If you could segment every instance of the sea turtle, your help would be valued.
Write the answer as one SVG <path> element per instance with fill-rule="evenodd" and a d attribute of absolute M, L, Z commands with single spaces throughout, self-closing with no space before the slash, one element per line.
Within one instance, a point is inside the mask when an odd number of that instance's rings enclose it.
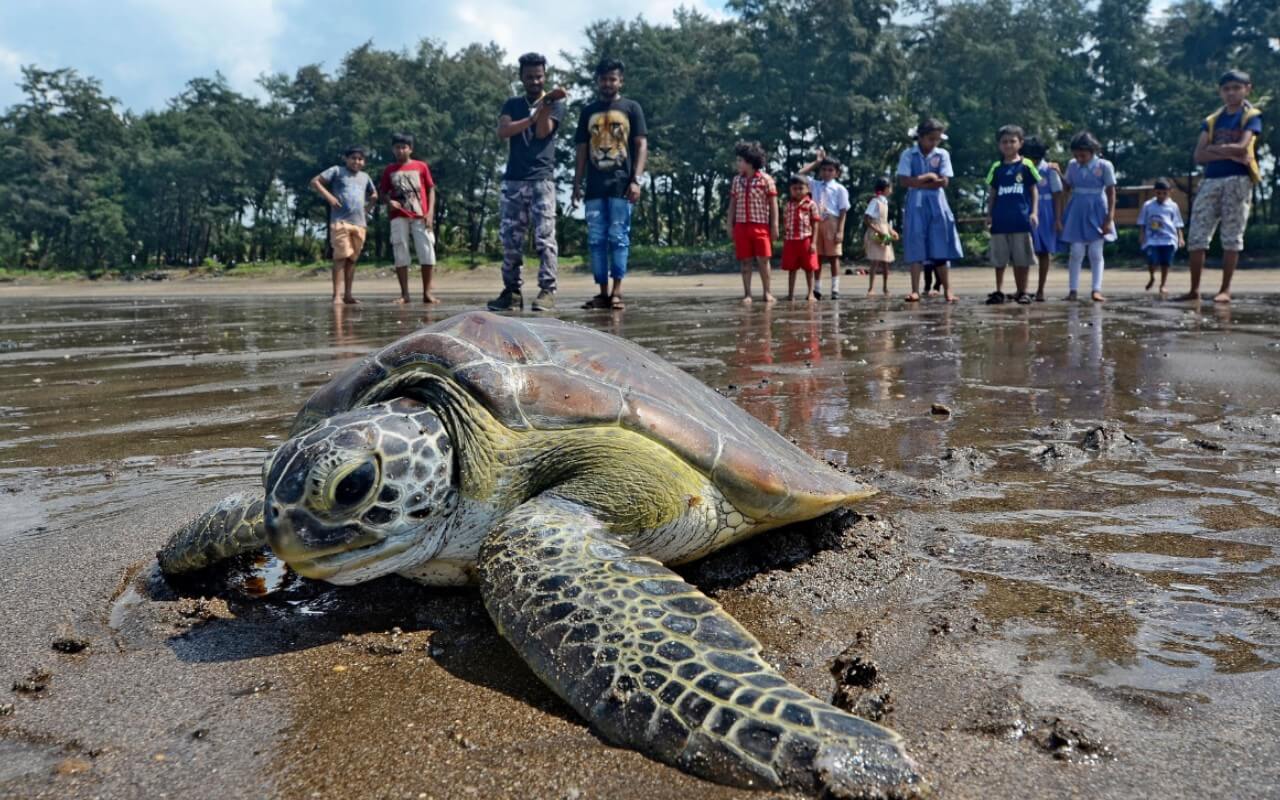
<path fill-rule="evenodd" d="M 476 583 L 496 627 L 539 676 L 607 739 L 716 782 L 749 787 L 786 787 L 838 797 L 916 794 L 921 781 L 897 734 L 816 699 L 793 686 L 762 658 L 758 641 L 715 602 L 667 568 L 784 524 L 807 520 L 870 495 L 873 491 L 807 455 L 724 397 L 632 342 L 554 319 L 518 319 L 477 312 L 462 314 L 411 334 L 360 361 L 316 392 L 297 415 L 290 437 L 264 466 L 265 499 L 233 495 L 178 531 L 158 556 L 166 573 L 185 572 L 266 544 L 301 576 L 349 585 L 393 572 L 435 585 Z"/>

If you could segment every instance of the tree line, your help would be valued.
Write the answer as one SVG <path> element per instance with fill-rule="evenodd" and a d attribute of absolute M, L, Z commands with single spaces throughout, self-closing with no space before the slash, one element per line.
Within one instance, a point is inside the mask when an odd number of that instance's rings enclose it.
<path fill-rule="evenodd" d="M 982 176 L 997 154 L 993 135 L 1001 123 L 1018 123 L 1066 159 L 1065 143 L 1077 129 L 1093 130 L 1124 181 L 1191 176 L 1199 121 L 1217 106 L 1216 77 L 1231 66 L 1253 74 L 1255 104 L 1266 107 L 1280 74 L 1280 7 L 1269 0 L 1181 0 L 1157 16 L 1148 0 L 729 0 L 725 20 L 681 10 L 669 25 L 634 19 L 591 23 L 577 53 L 553 54 L 549 83 L 564 83 L 575 99 L 558 140 L 561 170 L 572 173 L 571 139 L 578 108 L 591 97 L 593 65 L 606 54 L 627 64 L 625 94 L 642 102 L 649 122 L 650 163 L 633 224 L 633 241 L 661 246 L 719 243 L 735 141 L 764 142 L 775 174 L 794 172 L 820 144 L 844 164 L 843 179 L 855 199 L 869 196 L 875 177 L 891 172 L 915 122 L 924 114 L 945 120 L 957 175 L 951 194 L 958 214 L 980 213 Z M 68 69 L 23 68 L 22 100 L 0 115 L 0 268 L 86 269 L 236 260 L 309 261 L 322 256 L 326 207 L 306 189 L 310 177 L 335 162 L 348 142 L 369 147 L 371 175 L 389 160 L 392 131 L 413 132 L 438 184 L 438 228 L 442 252 L 487 257 L 499 252 L 497 199 L 507 149 L 494 135 L 498 109 L 515 90 L 515 56 L 489 43 L 451 50 L 428 39 L 410 51 L 382 51 L 369 42 L 347 53 L 331 72 L 316 64 L 262 77 L 259 97 L 234 91 L 220 75 L 194 79 L 161 110 L 123 110 L 96 79 Z M 1278 223 L 1280 127 L 1264 116 L 1264 182 L 1256 189 L 1255 221 Z M 385 214 L 373 220 L 365 256 L 388 257 Z M 565 218 L 560 228 L 566 251 L 581 250 L 581 223 Z"/>

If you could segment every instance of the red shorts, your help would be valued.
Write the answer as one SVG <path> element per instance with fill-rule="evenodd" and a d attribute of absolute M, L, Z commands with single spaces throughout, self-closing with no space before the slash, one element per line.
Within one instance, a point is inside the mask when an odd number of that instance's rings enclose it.
<path fill-rule="evenodd" d="M 801 270 L 815 272 L 819 270 L 818 254 L 811 250 L 812 239 L 803 239 L 785 240 L 782 256 L 782 269 L 789 271 Z"/>
<path fill-rule="evenodd" d="M 733 230 L 733 237 L 736 259 L 743 260 L 758 257 L 768 258 L 772 256 L 772 242 L 769 225 L 760 223 L 751 224 L 747 223 L 735 223 Z"/>

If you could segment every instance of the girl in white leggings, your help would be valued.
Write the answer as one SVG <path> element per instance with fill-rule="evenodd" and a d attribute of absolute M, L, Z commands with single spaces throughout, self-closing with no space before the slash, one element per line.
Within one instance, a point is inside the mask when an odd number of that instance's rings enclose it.
<path fill-rule="evenodd" d="M 1074 242 L 1070 245 L 1068 266 L 1069 270 L 1069 291 L 1068 300 L 1075 300 L 1078 296 L 1079 281 L 1082 263 L 1087 253 L 1090 265 L 1092 282 L 1091 291 L 1095 301 L 1104 301 L 1101 293 L 1105 263 L 1103 251 L 1104 239 L 1099 238 L 1088 243 Z"/>
<path fill-rule="evenodd" d="M 1084 131 L 1073 137 L 1070 145 L 1073 157 L 1063 178 L 1071 193 L 1060 229 L 1060 241 L 1070 243 L 1069 268 L 1069 293 L 1066 299 L 1072 301 L 1077 299 L 1080 268 L 1087 252 L 1092 273 L 1092 299 L 1097 303 L 1105 300 L 1101 292 L 1104 267 L 1103 250 L 1105 237 L 1114 233 L 1114 220 L 1116 193 L 1115 171 L 1111 162 L 1098 156 L 1101 144 L 1091 133 Z"/>

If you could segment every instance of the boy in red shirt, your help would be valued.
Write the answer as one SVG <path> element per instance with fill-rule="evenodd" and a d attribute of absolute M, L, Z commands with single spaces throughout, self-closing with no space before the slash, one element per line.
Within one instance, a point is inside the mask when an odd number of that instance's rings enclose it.
<path fill-rule="evenodd" d="M 736 257 L 740 264 L 744 291 L 743 304 L 751 304 L 752 267 L 760 272 L 763 294 L 762 299 L 767 305 L 776 302 L 770 291 L 770 259 L 772 255 L 772 239 L 777 236 L 778 222 L 777 190 L 772 178 L 762 171 L 766 155 L 760 144 L 743 142 L 735 147 L 738 174 L 732 179 L 727 220 L 727 226 L 734 243 Z"/>
<path fill-rule="evenodd" d="M 384 169 L 379 182 L 379 197 L 389 205 L 390 235 L 395 267 L 402 295 L 396 302 L 404 305 L 410 302 L 407 272 L 411 261 L 411 247 L 415 251 L 421 268 L 424 303 L 432 304 L 440 302 L 431 292 L 433 267 L 435 263 L 433 223 L 436 197 L 434 182 L 427 164 L 411 158 L 414 144 L 413 136 L 398 132 L 392 136 L 392 152 L 395 160 Z"/>
<path fill-rule="evenodd" d="M 805 301 L 814 302 L 814 287 L 816 274 L 820 268 L 817 251 L 818 225 L 821 215 L 817 205 L 811 196 L 808 181 L 802 176 L 792 176 L 789 182 L 789 198 L 784 216 L 785 223 L 782 268 L 788 272 L 788 300 L 793 300 L 797 271 L 804 271 L 807 287 Z"/>

